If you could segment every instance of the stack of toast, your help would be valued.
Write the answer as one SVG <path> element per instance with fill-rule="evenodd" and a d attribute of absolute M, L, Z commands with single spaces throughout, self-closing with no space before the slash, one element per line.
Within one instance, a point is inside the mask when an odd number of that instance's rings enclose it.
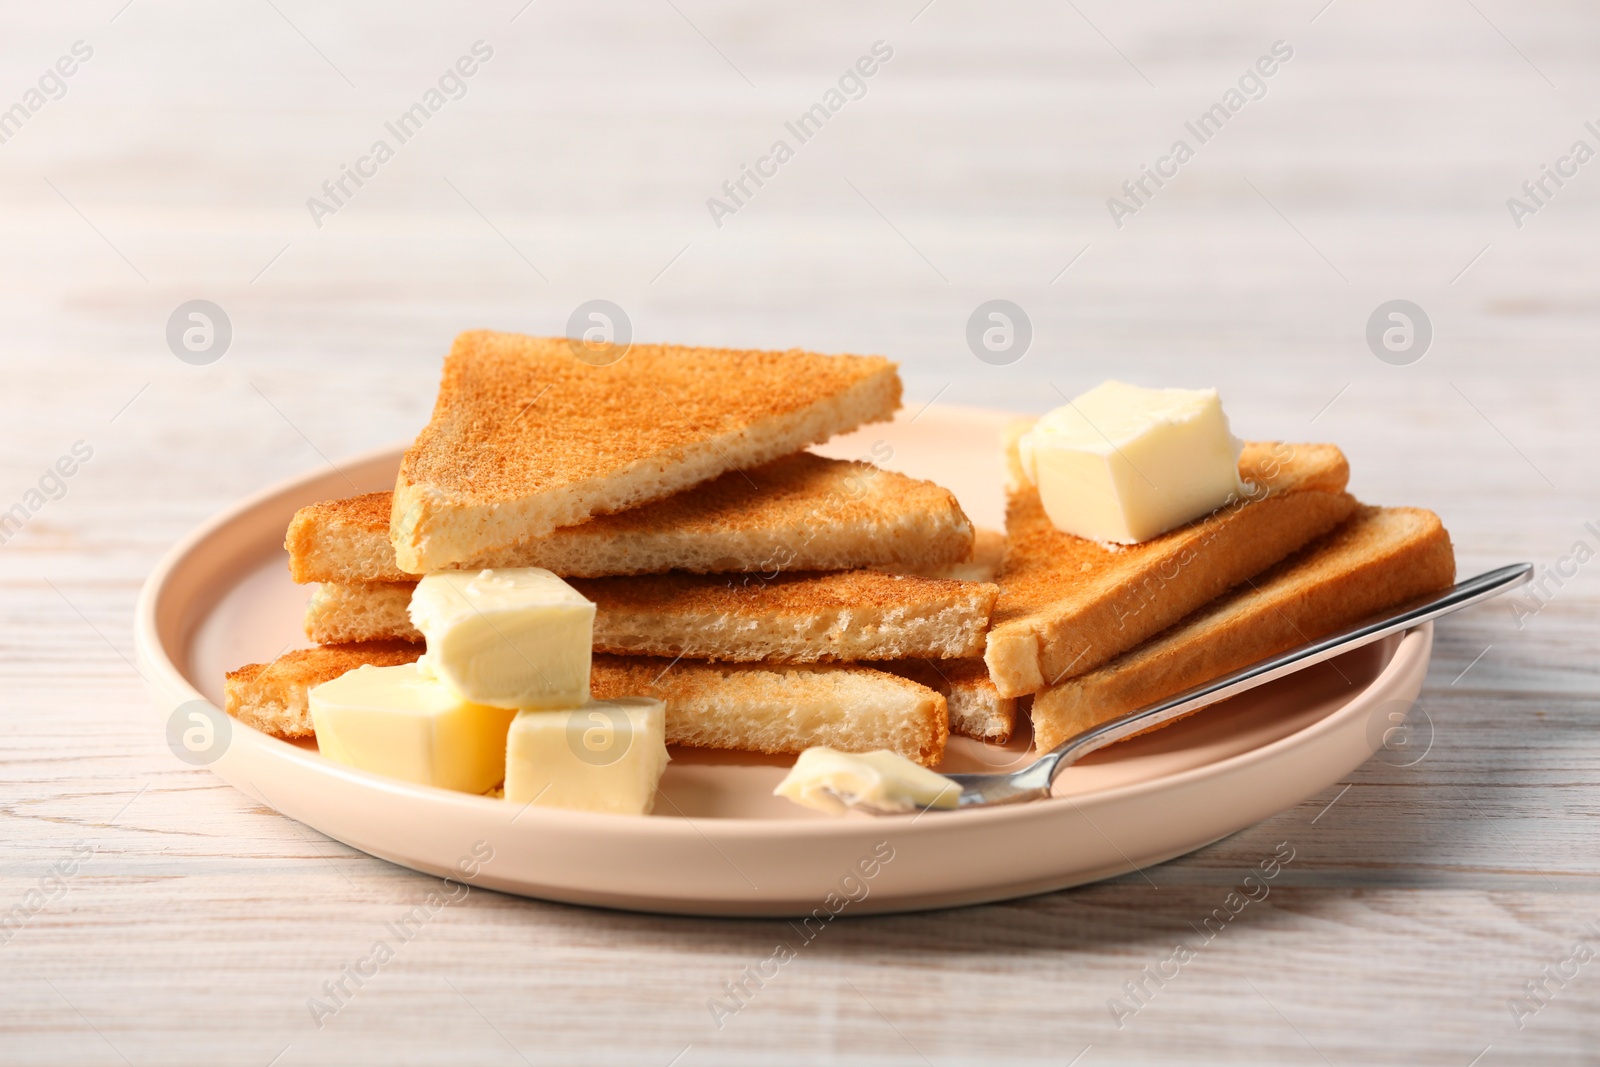
<path fill-rule="evenodd" d="M 1450 586 L 1456 573 L 1452 545 L 1439 517 L 1424 509 L 1363 507 L 1345 491 L 1350 471 L 1344 455 L 1332 445 L 1245 442 L 1239 463 L 1244 492 L 1202 518 L 1140 544 L 1110 546 L 1063 533 L 1052 524 L 1019 462 L 1017 443 L 1033 420 L 1018 420 L 1007 435 L 1007 544 L 985 659 L 991 679 L 1004 697 L 1030 696 L 1035 748 L 1044 752 L 1082 731 L 1361 620 L 1382 610 Z"/>
<path fill-rule="evenodd" d="M 893 414 L 901 402 L 897 369 L 883 358 L 634 346 L 618 364 L 600 366 L 575 358 L 568 341 L 479 332 L 461 335 L 448 358 L 433 419 L 405 456 L 395 491 L 314 504 L 296 513 L 285 537 L 294 581 L 316 584 L 304 623 L 313 647 L 229 673 L 229 713 L 278 737 L 304 737 L 313 732 L 304 691 L 359 665 L 409 662 L 424 651 L 407 611 L 418 576 L 436 570 L 535 567 L 551 570 L 596 604 L 592 688 L 595 697 L 653 696 L 667 703 L 667 743 L 784 754 L 823 744 L 854 750 L 889 749 L 928 765 L 939 761 L 950 731 L 1003 742 L 1014 728 L 1016 700 L 999 695 L 980 659 L 998 590 L 999 534 L 978 535 L 949 491 L 863 462 L 824 458 L 801 449 Z"/>
<path fill-rule="evenodd" d="M 546 567 L 596 604 L 591 687 L 595 697 L 648 696 L 665 701 L 667 743 L 782 754 L 821 744 L 856 753 L 886 748 L 928 766 L 940 762 L 950 733 L 1004 744 L 1029 706 L 1035 745 L 1041 752 L 1088 728 L 1452 582 L 1452 545 L 1437 516 L 1421 509 L 1364 507 L 1346 492 L 1348 463 L 1333 445 L 1246 442 L 1239 462 L 1244 493 L 1197 520 L 1137 545 L 1106 545 L 1057 530 L 1017 460 L 1022 421 L 1009 434 L 1006 534 L 975 530 L 949 491 L 860 461 L 826 459 L 803 449 L 895 413 L 901 398 L 896 368 L 883 358 L 638 346 L 607 366 L 575 358 L 567 341 L 473 331 L 455 341 L 431 421 L 404 457 L 395 490 L 312 505 L 296 513 L 285 538 L 293 580 L 317 585 L 304 620 L 311 647 L 227 675 L 228 712 L 281 738 L 310 736 L 305 690 L 363 664 L 410 663 L 424 650 L 406 609 L 419 575 L 446 569 Z"/>

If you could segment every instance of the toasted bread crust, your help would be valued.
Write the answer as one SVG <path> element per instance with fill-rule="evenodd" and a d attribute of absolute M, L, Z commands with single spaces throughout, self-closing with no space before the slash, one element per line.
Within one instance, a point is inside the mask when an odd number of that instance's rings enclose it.
<path fill-rule="evenodd" d="M 720 664 L 646 657 L 595 655 L 590 685 L 597 700 L 627 695 L 654 696 L 667 704 L 667 743 L 778 754 L 797 753 L 818 744 L 854 752 L 888 749 L 929 767 L 941 760 L 948 736 L 948 706 L 942 694 L 886 671 L 854 666 L 773 666 L 753 664 Z"/>
<path fill-rule="evenodd" d="M 413 662 L 423 653 L 423 645 L 397 641 L 374 641 L 363 643 L 340 644 L 287 652 L 268 664 L 249 664 L 225 674 L 225 711 L 241 722 L 276 737 L 291 739 L 314 736 L 306 696 L 307 690 L 363 665 L 389 666 Z"/>
<path fill-rule="evenodd" d="M 1013 439 L 1007 450 L 1012 479 L 1008 492 L 1006 559 L 984 659 L 1001 694 L 1018 697 L 1091 670 L 1161 630 L 1346 520 L 1358 505 L 1344 490 L 1349 468 L 1340 450 L 1329 445 L 1247 444 L 1239 466 L 1252 494 L 1158 538 L 1137 545 L 1107 546 L 1057 531 L 1045 513 L 1036 490 L 1022 481 Z"/>
<path fill-rule="evenodd" d="M 401 569 L 423 574 L 587 519 L 657 500 L 730 470 L 756 466 L 867 422 L 887 420 L 899 406 L 901 387 L 895 364 L 878 357 L 634 345 L 619 362 L 595 367 L 577 358 L 568 340 L 476 331 L 458 336 L 447 358 L 433 416 L 403 459 L 393 500 L 390 533 Z"/>
<path fill-rule="evenodd" d="M 992 584 L 887 574 L 874 571 L 727 577 L 678 574 L 571 580 L 574 588 L 597 605 L 592 642 L 596 651 L 741 662 L 827 662 L 898 659 L 912 657 L 949 659 L 979 655 L 999 587 Z M 306 635 L 315 642 L 391 639 L 420 640 L 407 611 L 414 583 L 323 583 L 307 606 Z"/>
<path fill-rule="evenodd" d="M 1091 727 L 1356 622 L 1383 609 L 1451 585 L 1456 565 L 1449 536 L 1436 514 L 1421 509 L 1364 507 L 1336 530 L 1162 634 L 1093 671 L 1037 694 L 1032 711 L 1036 744 L 1042 752 Z"/>
<path fill-rule="evenodd" d="M 388 535 L 393 493 L 388 491 L 320 502 L 298 509 L 287 528 L 284 547 L 288 553 L 291 580 L 297 583 L 399 581 L 416 578 L 398 570 Z"/>
<path fill-rule="evenodd" d="M 915 659 L 885 662 L 876 666 L 928 687 L 944 696 L 948 704 L 950 733 L 996 744 L 1007 744 L 1015 728 L 1018 700 L 1000 695 L 989 676 L 986 665 L 981 658 L 973 658 L 938 661 Z"/>
<path fill-rule="evenodd" d="M 411 621 L 408 608 L 417 583 L 407 582 L 321 583 L 308 602 L 304 622 L 304 631 L 308 640 L 321 645 L 388 640 L 411 642 L 423 641 L 423 636 Z"/>
<path fill-rule="evenodd" d="M 686 571 L 694 573 L 846 569 L 871 566 L 900 571 L 931 570 L 958 565 L 973 554 L 974 529 L 952 494 L 940 486 L 860 462 L 836 460 L 801 451 L 748 471 L 734 471 L 654 503 L 568 527 L 450 566 L 461 569 L 538 566 L 568 578 Z M 415 577 L 399 569 L 389 532 L 392 493 L 376 493 L 307 506 L 295 514 L 286 536 L 291 578 L 297 582 L 400 581 Z"/>
<path fill-rule="evenodd" d="M 595 656 L 590 684 L 596 699 L 633 695 L 655 696 L 667 703 L 667 743 L 774 753 L 798 752 L 814 744 L 829 744 L 852 752 L 888 748 L 928 766 L 940 761 L 948 734 L 948 708 L 942 695 L 894 675 L 865 668 L 839 666 L 755 667 L 629 657 Z M 415 661 L 425 649 L 421 643 L 374 642 L 300 650 L 286 654 L 270 664 L 251 664 L 227 674 L 227 711 L 242 722 L 287 740 L 314 736 L 306 690 L 365 664 L 390 665 Z"/>
<path fill-rule="evenodd" d="M 728 577 L 675 574 L 602 579 L 575 579 L 572 586 L 597 605 L 594 639 L 598 651 L 743 662 L 821 662 L 898 659 L 909 657 L 954 658 L 979 654 L 999 587 L 995 585 L 861 571 Z"/>

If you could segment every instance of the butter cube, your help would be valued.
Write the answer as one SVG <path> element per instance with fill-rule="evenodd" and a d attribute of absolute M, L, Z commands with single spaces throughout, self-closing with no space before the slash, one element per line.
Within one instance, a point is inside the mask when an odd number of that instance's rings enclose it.
<path fill-rule="evenodd" d="M 1018 457 L 1026 477 L 1039 491 L 1041 503 L 1052 524 L 1064 532 L 1096 541 L 1127 544 L 1143 542 L 1220 508 L 1242 490 L 1237 469 L 1242 445 L 1231 433 L 1216 390 L 1149 389 L 1108 381 L 1044 416 L 1018 442 Z"/>
<path fill-rule="evenodd" d="M 577 707 L 589 699 L 592 633 L 596 606 L 551 572 L 537 567 L 479 571 L 446 571 L 423 576 L 413 594 L 409 609 L 412 622 L 425 638 L 428 650 L 420 662 L 422 672 L 438 678 L 464 699 L 501 708 L 540 709 Z"/>
<path fill-rule="evenodd" d="M 516 712 L 464 701 L 436 680 L 423 677 L 414 664 L 381 667 L 368 664 L 308 690 L 308 701 L 320 751 L 327 758 L 365 770 L 417 783 L 472 793 L 484 793 L 499 784 L 505 775 L 506 734 Z"/>
<path fill-rule="evenodd" d="M 592 701 L 581 707 L 562 711 L 522 711 L 512 721 L 507 742 L 505 798 L 514 803 L 607 813 L 648 814 L 652 809 L 657 785 L 669 759 L 665 743 L 665 706 L 661 701 L 642 697 Z"/>

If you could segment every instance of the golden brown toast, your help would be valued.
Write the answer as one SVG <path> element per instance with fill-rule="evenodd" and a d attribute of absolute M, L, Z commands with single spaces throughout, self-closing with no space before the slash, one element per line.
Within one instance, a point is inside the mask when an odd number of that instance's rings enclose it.
<path fill-rule="evenodd" d="M 1003 696 L 1021 696 L 1093 669 L 1139 643 L 1346 520 L 1358 505 L 1344 490 L 1349 475 L 1345 456 L 1333 445 L 1256 442 L 1245 445 L 1239 468 L 1250 492 L 1205 517 L 1141 544 L 1107 546 L 1058 531 L 1045 513 L 1036 490 L 1025 481 L 1017 460 L 1015 439 L 1029 424 L 1016 425 L 1006 449 L 1009 471 L 1006 556 L 985 656 L 993 680 Z"/>
<path fill-rule="evenodd" d="M 566 578 L 681 571 L 700 573 L 846 569 L 869 566 L 902 571 L 956 567 L 974 553 L 974 529 L 952 494 L 939 486 L 861 462 L 835 460 L 801 451 L 748 471 L 734 471 L 654 503 L 555 530 L 544 537 L 493 550 L 451 568 L 542 567 Z M 307 506 L 296 513 L 285 538 L 295 582 L 403 581 L 414 576 L 399 569 L 389 535 L 392 493 L 376 493 Z"/>
<path fill-rule="evenodd" d="M 1008 743 L 1015 728 L 1018 699 L 1001 696 L 989 676 L 987 667 L 980 657 L 941 661 L 914 659 L 876 663 L 876 667 L 902 676 L 936 691 L 945 697 L 948 707 L 950 733 L 996 744 Z"/>
<path fill-rule="evenodd" d="M 1455 565 L 1450 538 L 1435 513 L 1419 509 L 1364 507 L 1334 531 L 1160 635 L 1096 669 L 1036 694 L 1032 712 L 1036 746 L 1043 752 L 1089 728 L 1358 621 L 1381 610 L 1447 587 L 1454 581 Z"/>
<path fill-rule="evenodd" d="M 721 664 L 661 658 L 595 655 L 591 684 L 595 697 L 602 699 L 626 695 L 652 696 L 667 703 L 667 743 L 701 747 L 785 754 L 820 744 L 855 753 L 887 748 L 926 766 L 941 760 L 949 731 L 946 699 L 935 691 L 884 671 L 849 665 L 801 665 Z"/>
<path fill-rule="evenodd" d="M 225 674 L 225 710 L 234 718 L 268 734 L 287 739 L 309 737 L 314 734 L 305 691 L 363 665 L 388 666 L 413 662 L 423 653 L 423 645 L 400 641 L 374 641 L 363 643 L 333 645 L 287 652 L 269 664 L 249 664 Z"/>
<path fill-rule="evenodd" d="M 741 662 L 818 662 L 978 656 L 999 589 L 992 584 L 884 574 L 874 571 L 784 573 L 776 577 L 671 574 L 571 580 L 572 587 L 597 605 L 592 642 L 595 651 Z M 307 606 L 307 638 L 322 643 L 383 639 L 420 640 L 407 612 L 414 583 L 323 583 Z"/>
<path fill-rule="evenodd" d="M 488 551 L 549 534 L 553 530 L 657 500 L 731 470 L 754 467 L 869 422 L 888 420 L 900 405 L 901 386 L 895 365 L 880 357 L 635 345 L 618 361 L 599 367 L 578 359 L 567 340 L 473 330 L 458 336 L 447 358 L 433 416 L 403 459 L 392 504 L 390 535 L 400 569 L 417 575 L 480 557 Z"/>
<path fill-rule="evenodd" d="M 981 650 L 998 589 L 996 585 L 862 571 L 784 573 L 768 581 L 759 576 L 664 575 L 572 580 L 573 588 L 597 605 L 593 644 L 597 651 L 740 662 L 779 662 L 798 663 L 976 656 Z"/>
<path fill-rule="evenodd" d="M 947 703 L 939 693 L 883 671 L 847 666 L 767 667 L 596 655 L 590 682 L 595 698 L 635 695 L 656 697 L 666 702 L 666 741 L 673 744 L 773 753 L 796 753 L 812 745 L 827 745 L 853 752 L 887 748 L 929 766 L 941 759 L 948 731 Z M 425 649 L 421 643 L 382 642 L 306 649 L 286 654 L 271 664 L 251 664 L 227 675 L 227 711 L 241 721 L 281 738 L 314 736 L 305 691 L 365 663 L 385 665 L 415 661 Z"/>

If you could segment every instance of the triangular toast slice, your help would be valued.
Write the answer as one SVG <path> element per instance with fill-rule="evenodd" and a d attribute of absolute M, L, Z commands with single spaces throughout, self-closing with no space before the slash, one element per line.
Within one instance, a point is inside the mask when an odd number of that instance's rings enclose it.
<path fill-rule="evenodd" d="M 925 658 L 948 659 L 979 656 L 999 588 L 992 584 L 898 575 L 864 570 L 767 576 L 665 575 L 571 580 L 572 587 L 597 605 L 592 646 L 600 652 L 742 662 L 823 662 Z M 308 639 L 327 644 L 389 639 L 420 640 L 408 613 L 414 582 L 322 583 L 309 603 L 305 622 Z"/>
<path fill-rule="evenodd" d="M 595 604 L 594 649 L 604 652 L 741 662 L 800 663 L 894 660 L 911 657 L 949 659 L 979 655 L 999 590 L 992 584 L 861 571 L 805 572 L 775 576 L 664 575 L 572 580 L 572 587 Z"/>
<path fill-rule="evenodd" d="M 754 467 L 869 422 L 888 420 L 900 405 L 901 386 L 895 364 L 880 357 L 635 345 L 613 363 L 596 366 L 581 359 L 567 340 L 477 331 L 460 334 L 447 358 L 433 416 L 402 460 L 392 505 L 391 536 L 400 568 L 415 575 L 437 570 L 590 518 L 657 500 L 731 470 Z"/>
<path fill-rule="evenodd" d="M 1454 581 L 1455 563 L 1450 538 L 1435 513 L 1420 509 L 1364 507 L 1335 531 L 1144 644 L 1089 672 L 1036 694 L 1032 712 L 1036 744 L 1042 752 L 1094 726 L 1356 622 L 1383 609 L 1449 586 Z"/>
<path fill-rule="evenodd" d="M 942 759 L 949 731 L 947 702 L 940 693 L 891 673 L 856 665 L 804 665 L 722 664 L 648 657 L 595 655 L 591 686 L 597 699 L 631 695 L 654 697 L 666 703 L 668 744 L 780 754 L 798 753 L 817 744 L 857 753 L 886 749 L 931 767 Z"/>
<path fill-rule="evenodd" d="M 451 568 L 541 567 L 567 578 L 686 571 L 697 573 L 848 569 L 862 567 L 931 572 L 960 565 L 975 554 L 974 529 L 952 494 L 940 486 L 861 462 L 831 459 L 800 451 L 748 471 L 733 471 L 662 500 L 487 552 Z M 392 495 L 387 491 L 311 505 L 297 512 L 286 534 L 291 576 L 295 582 L 403 581 L 413 577 L 400 569 L 389 536 Z M 984 542 L 985 552 L 993 552 L 992 534 Z"/>
<path fill-rule="evenodd" d="M 797 753 L 813 745 L 828 745 L 848 751 L 892 750 L 927 766 L 941 760 L 948 734 L 948 704 L 938 692 L 884 671 L 852 666 L 782 666 L 712 664 L 694 661 L 596 655 L 593 660 L 591 686 L 594 697 L 651 696 L 666 702 L 666 741 L 671 744 L 771 753 Z M 271 664 L 251 664 L 227 674 L 227 712 L 242 722 L 279 737 L 300 738 L 315 736 L 305 694 L 310 687 L 329 681 L 363 664 L 390 665 L 415 661 L 425 649 L 422 643 L 378 642 L 319 647 L 286 653 Z"/>
<path fill-rule="evenodd" d="M 1009 470 L 1006 555 L 985 656 L 993 680 L 1003 696 L 1021 696 L 1089 671 L 1131 648 L 1346 520 L 1358 505 L 1345 491 L 1349 469 L 1342 452 L 1330 445 L 1253 442 L 1245 445 L 1239 470 L 1250 492 L 1204 517 L 1145 543 L 1107 546 L 1058 531 L 1044 512 L 1037 490 L 1025 481 L 1016 455 L 1016 438 L 1030 425 L 1023 421 L 1013 427 L 1006 449 Z"/>
<path fill-rule="evenodd" d="M 306 690 L 364 665 L 391 666 L 414 662 L 424 650 L 423 645 L 406 641 L 386 640 L 294 650 L 283 654 L 269 664 L 248 664 L 225 674 L 225 700 L 227 712 L 239 721 L 276 737 L 293 739 L 313 736 L 314 731 L 306 697 Z"/>

